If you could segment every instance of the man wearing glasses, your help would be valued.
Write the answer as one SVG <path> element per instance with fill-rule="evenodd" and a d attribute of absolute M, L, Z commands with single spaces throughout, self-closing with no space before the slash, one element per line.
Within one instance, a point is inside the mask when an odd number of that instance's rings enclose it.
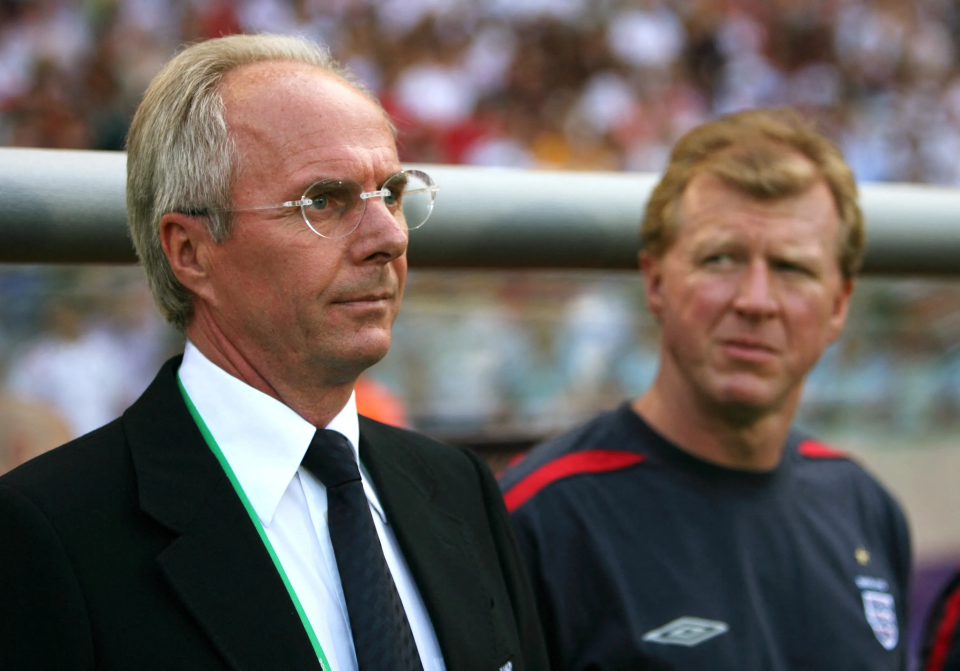
<path fill-rule="evenodd" d="M 187 334 L 186 352 L 163 368 L 150 388 L 120 419 L 6 475 L 0 482 L 0 669 L 306 669 L 378 671 L 547 668 L 534 607 L 498 490 L 486 467 L 473 454 L 356 416 L 353 388 L 359 374 L 386 354 L 404 288 L 408 234 L 429 216 L 438 189 L 427 174 L 400 167 L 391 126 L 380 106 L 318 47 L 295 38 L 236 36 L 193 45 L 170 62 L 151 84 L 132 124 L 128 141 L 128 209 L 132 235 L 161 313 Z"/>
<path fill-rule="evenodd" d="M 501 481 L 541 612 L 552 668 L 567 671 L 630 669 L 738 671 L 795 671 L 801 669 L 872 671 L 906 669 L 905 621 L 910 549 L 905 518 L 890 494 L 845 455 L 806 436 L 792 426 L 805 375 L 843 328 L 853 284 L 864 250 L 864 233 L 854 177 L 835 145 L 794 114 L 783 110 L 753 110 L 715 120 L 689 132 L 675 145 L 668 168 L 648 201 L 640 262 L 647 303 L 661 330 L 659 373 L 650 388 L 637 399 L 537 448 Z"/>

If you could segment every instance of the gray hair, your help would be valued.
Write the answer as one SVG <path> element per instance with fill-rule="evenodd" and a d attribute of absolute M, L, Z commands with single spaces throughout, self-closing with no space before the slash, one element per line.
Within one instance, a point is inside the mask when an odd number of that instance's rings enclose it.
<path fill-rule="evenodd" d="M 315 66 L 348 83 L 379 105 L 363 84 L 334 60 L 326 48 L 302 38 L 263 34 L 259 35 L 234 35 L 190 45 L 166 64 L 149 86 L 132 122 L 127 139 L 127 210 L 132 239 L 158 307 L 164 318 L 182 331 L 194 313 L 191 293 L 175 278 L 160 242 L 159 228 L 162 216 L 168 212 L 206 213 L 207 227 L 214 241 L 221 242 L 230 236 L 232 220 L 227 211 L 231 206 L 231 191 L 238 165 L 236 147 L 227 129 L 219 86 L 226 73 L 244 65 L 270 61 L 287 61 Z"/>

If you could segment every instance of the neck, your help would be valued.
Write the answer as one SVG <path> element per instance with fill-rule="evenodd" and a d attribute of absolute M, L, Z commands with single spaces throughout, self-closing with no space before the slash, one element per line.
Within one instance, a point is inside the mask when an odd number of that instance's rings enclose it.
<path fill-rule="evenodd" d="M 750 417 L 745 414 L 708 407 L 702 402 L 688 396 L 665 394 L 659 379 L 646 393 L 632 403 L 632 409 L 654 429 L 681 449 L 703 460 L 730 468 L 752 471 L 768 471 L 777 467 L 782 457 L 783 446 L 790 428 L 795 402 L 788 407 Z"/>
<path fill-rule="evenodd" d="M 309 375 L 309 366 L 277 360 L 271 353 L 241 346 L 227 336 L 210 320 L 198 311 L 187 327 L 186 334 L 191 343 L 213 363 L 231 375 L 257 390 L 281 402 L 317 428 L 323 428 L 345 407 L 354 388 L 355 379 L 348 382 L 328 383 L 314 375 Z"/>

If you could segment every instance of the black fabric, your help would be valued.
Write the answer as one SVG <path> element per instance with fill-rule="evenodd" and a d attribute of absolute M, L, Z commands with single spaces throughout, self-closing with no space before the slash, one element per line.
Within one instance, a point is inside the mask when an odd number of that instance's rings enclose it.
<path fill-rule="evenodd" d="M 604 472 L 571 474 L 544 487 L 511 514 L 539 607 L 552 667 L 558 671 L 648 669 L 732 671 L 786 671 L 834 669 L 869 671 L 906 668 L 907 595 L 910 560 L 907 526 L 899 507 L 877 482 L 851 460 L 803 457 L 797 450 L 804 436 L 792 432 L 778 468 L 765 473 L 739 471 L 704 462 L 663 439 L 626 404 L 567 434 L 541 445 L 500 480 L 505 491 L 565 456 L 588 450 L 624 451 L 645 456 L 639 464 Z M 654 632 L 684 617 L 708 621 L 716 635 L 688 647 Z M 875 618 L 896 617 L 899 641 L 887 651 L 867 617 L 868 607 Z"/>
<path fill-rule="evenodd" d="M 943 587 L 936 598 L 927 618 L 922 646 L 920 670 L 925 671 L 960 671 L 960 620 L 953 619 L 945 625 L 944 620 L 948 617 L 953 617 L 954 613 L 948 612 L 948 604 L 953 606 L 960 595 L 960 569 L 958 569 Z M 930 657 L 935 642 L 939 646 L 945 646 L 945 654 L 941 660 L 935 660 Z"/>
<path fill-rule="evenodd" d="M 294 606 L 248 514 L 187 411 L 175 381 L 179 357 L 168 362 L 142 397 L 115 422 L 31 461 L 0 478 L 0 667 L 3 671 L 224 669 L 258 671 L 320 669 L 319 662 Z M 509 663 L 514 671 L 548 669 L 531 592 L 495 481 L 475 454 L 360 417 L 360 453 L 432 621 L 448 671 L 495 671 Z"/>
<path fill-rule="evenodd" d="M 359 671 L 422 671 L 422 665 L 403 605 L 386 561 L 363 486 L 356 458 L 348 439 L 337 431 L 320 429 L 316 433 L 303 459 L 303 465 L 325 485 L 328 504 L 328 525 L 348 612 Z"/>

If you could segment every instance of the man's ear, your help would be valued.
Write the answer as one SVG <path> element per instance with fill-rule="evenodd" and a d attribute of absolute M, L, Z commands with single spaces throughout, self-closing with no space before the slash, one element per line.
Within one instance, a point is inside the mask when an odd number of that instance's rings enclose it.
<path fill-rule="evenodd" d="M 854 287 L 854 279 L 845 279 L 842 284 L 837 294 L 834 298 L 831 317 L 829 323 L 828 344 L 834 342 L 840 335 L 844 327 L 848 312 L 849 304 Z"/>
<path fill-rule="evenodd" d="M 662 259 L 656 257 L 645 251 L 640 251 L 638 255 L 638 261 L 644 284 L 645 296 L 648 308 L 655 318 L 659 321 L 662 308 Z"/>
<path fill-rule="evenodd" d="M 173 212 L 162 215 L 160 222 L 159 232 L 161 246 L 172 270 L 177 279 L 193 294 L 200 295 L 209 282 L 210 260 L 210 251 L 215 243 L 209 233 L 203 217 Z"/>

